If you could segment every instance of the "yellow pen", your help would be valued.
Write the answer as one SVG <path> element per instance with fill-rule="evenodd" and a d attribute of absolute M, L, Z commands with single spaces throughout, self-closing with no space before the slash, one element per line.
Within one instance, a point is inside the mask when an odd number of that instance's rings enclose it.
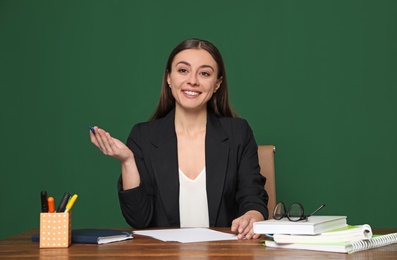
<path fill-rule="evenodd" d="M 76 195 L 75 193 L 68 202 L 66 206 L 66 208 L 64 212 L 66 213 L 71 210 L 71 209 L 73 206 L 75 202 L 78 197 L 77 193 Z"/>

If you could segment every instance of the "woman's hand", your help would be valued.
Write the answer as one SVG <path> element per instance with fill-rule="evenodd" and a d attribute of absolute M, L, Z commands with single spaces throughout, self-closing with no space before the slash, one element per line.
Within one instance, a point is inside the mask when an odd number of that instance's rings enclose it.
<path fill-rule="evenodd" d="M 91 142 L 101 150 L 104 154 L 115 158 L 119 160 L 123 163 L 133 158 L 133 154 L 131 150 L 123 143 L 117 139 L 112 137 L 109 133 L 102 129 L 96 126 L 92 128 L 94 128 L 95 134 L 90 130 L 90 136 Z"/>
<path fill-rule="evenodd" d="M 235 219 L 232 223 L 231 230 L 233 232 L 238 232 L 238 236 L 237 234 L 238 239 L 255 239 L 259 238 L 260 234 L 255 234 L 253 230 L 253 223 L 257 221 L 261 221 L 265 219 L 264 218 L 261 213 L 255 210 L 252 210 L 245 213 L 245 214 L 240 217 Z"/>
<path fill-rule="evenodd" d="M 123 190 L 131 189 L 137 187 L 140 183 L 140 179 L 139 172 L 137 168 L 134 156 L 131 150 L 123 143 L 117 139 L 112 137 L 108 132 L 95 126 L 93 128 L 95 132 L 90 131 L 90 136 L 91 142 L 101 150 L 104 154 L 112 157 L 117 159 L 121 161 L 122 180 Z"/>

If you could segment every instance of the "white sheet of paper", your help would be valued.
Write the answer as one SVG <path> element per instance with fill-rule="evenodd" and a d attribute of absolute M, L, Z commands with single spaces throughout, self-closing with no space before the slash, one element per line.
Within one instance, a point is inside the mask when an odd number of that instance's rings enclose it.
<path fill-rule="evenodd" d="M 212 241 L 233 240 L 237 240 L 237 235 L 217 231 L 206 228 L 180 228 L 178 229 L 170 229 L 148 230 L 142 230 L 134 231 L 134 235 L 135 234 L 153 237 L 153 238 L 167 242 L 172 242 L 174 241 L 183 243 L 200 242 Z"/>

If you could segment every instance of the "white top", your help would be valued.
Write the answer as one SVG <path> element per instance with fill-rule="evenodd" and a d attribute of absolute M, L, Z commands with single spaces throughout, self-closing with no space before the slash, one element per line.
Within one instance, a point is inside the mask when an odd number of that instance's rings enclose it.
<path fill-rule="evenodd" d="M 206 171 L 205 167 L 200 173 L 197 178 L 193 180 L 189 178 L 179 169 L 179 175 L 180 191 L 179 196 L 180 218 L 180 227 L 209 227 L 209 220 L 208 205 L 206 189 Z"/>

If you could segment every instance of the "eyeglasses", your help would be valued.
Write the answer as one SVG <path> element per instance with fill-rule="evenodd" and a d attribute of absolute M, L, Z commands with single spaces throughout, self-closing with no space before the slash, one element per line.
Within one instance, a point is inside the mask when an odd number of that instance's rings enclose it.
<path fill-rule="evenodd" d="M 277 220 L 281 220 L 282 218 L 287 217 L 289 220 L 294 222 L 303 220 L 307 220 L 309 217 L 313 215 L 325 206 L 325 204 L 320 205 L 314 212 L 309 215 L 305 215 L 303 206 L 299 203 L 295 203 L 290 206 L 287 211 L 284 203 L 283 202 L 279 202 L 275 207 L 273 214 L 273 218 Z"/>

